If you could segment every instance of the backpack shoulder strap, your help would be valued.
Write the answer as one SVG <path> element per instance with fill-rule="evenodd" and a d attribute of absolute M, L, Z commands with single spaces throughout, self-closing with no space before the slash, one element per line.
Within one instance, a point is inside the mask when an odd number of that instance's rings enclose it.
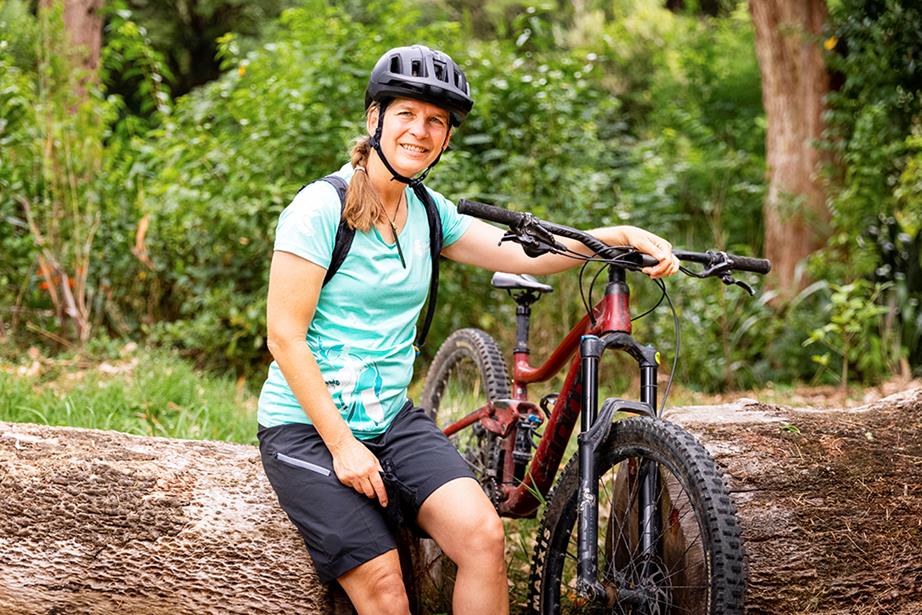
<path fill-rule="evenodd" d="M 429 293 L 426 313 L 422 327 L 419 329 L 415 345 L 417 352 L 423 345 L 430 329 L 434 316 L 437 299 L 439 276 L 439 259 L 443 244 L 443 234 L 441 220 L 437 206 L 426 188 L 420 183 L 413 186 L 414 191 L 425 207 L 429 226 L 430 252 L 431 262 L 431 273 Z"/>
<path fill-rule="evenodd" d="M 347 223 L 341 215 L 337 229 L 330 263 L 328 267 L 322 284 L 325 286 L 336 273 L 344 261 L 351 247 L 354 238 L 355 232 Z M 319 180 L 324 181 L 332 185 L 337 192 L 340 200 L 341 210 L 341 214 L 345 207 L 347 186 L 346 182 L 339 176 L 331 174 Z"/>

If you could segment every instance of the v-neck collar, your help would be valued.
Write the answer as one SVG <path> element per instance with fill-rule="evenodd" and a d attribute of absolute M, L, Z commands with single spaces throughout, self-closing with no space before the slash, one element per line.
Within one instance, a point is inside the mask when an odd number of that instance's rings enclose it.
<path fill-rule="evenodd" d="M 398 241 L 402 241 L 407 233 L 407 230 L 410 224 L 411 209 L 410 194 L 408 194 L 409 188 L 405 188 L 403 195 L 406 201 L 407 213 L 407 217 L 402 228 L 397 234 L 397 241 L 392 242 L 387 241 L 381 234 L 376 225 L 372 225 L 375 235 L 379 241 L 389 248 L 396 249 Z"/>

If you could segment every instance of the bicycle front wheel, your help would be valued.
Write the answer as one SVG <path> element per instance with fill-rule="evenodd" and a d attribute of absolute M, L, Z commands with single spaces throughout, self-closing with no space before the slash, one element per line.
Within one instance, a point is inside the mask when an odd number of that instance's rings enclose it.
<path fill-rule="evenodd" d="M 508 371 L 501 352 L 492 337 L 481 329 L 467 328 L 453 332 L 440 347 L 427 373 L 422 396 L 421 405 L 433 418 L 440 428 L 444 428 L 474 411 L 489 401 L 510 398 Z M 487 495 L 492 499 L 496 488 L 499 448 L 494 434 L 488 432 L 477 422 L 451 436 L 451 440 L 472 469 Z"/>
<path fill-rule="evenodd" d="M 534 553 L 530 583 L 529 611 L 535 613 L 608 613 L 628 615 L 692 614 L 697 615 L 730 615 L 741 613 L 745 586 L 744 557 L 735 508 L 713 459 L 695 438 L 674 424 L 640 416 L 615 423 L 607 440 L 599 447 L 597 464 L 598 500 L 598 580 L 605 590 L 606 598 L 589 603 L 576 592 L 577 570 L 578 458 L 572 458 L 550 497 Z M 642 549 L 642 526 L 639 496 L 645 473 L 655 474 L 653 501 L 658 510 L 654 515 L 652 548 Z"/>

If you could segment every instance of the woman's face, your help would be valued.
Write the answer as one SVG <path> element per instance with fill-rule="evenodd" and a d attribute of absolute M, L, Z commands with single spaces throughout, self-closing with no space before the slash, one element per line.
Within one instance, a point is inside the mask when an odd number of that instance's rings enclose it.
<path fill-rule="evenodd" d="M 396 98 L 386 108 L 381 140 L 381 147 L 388 161 L 395 170 L 402 175 L 412 177 L 429 166 L 448 144 L 450 137 L 450 117 L 448 112 L 437 106 L 419 100 Z M 368 115 L 367 126 L 370 134 L 374 133 L 377 125 L 378 113 L 374 111 Z"/>

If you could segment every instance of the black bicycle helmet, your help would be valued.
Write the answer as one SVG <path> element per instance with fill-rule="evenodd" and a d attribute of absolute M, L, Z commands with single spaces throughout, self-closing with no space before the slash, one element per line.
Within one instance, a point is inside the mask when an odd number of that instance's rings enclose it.
<path fill-rule="evenodd" d="M 461 124 L 473 106 L 469 85 L 462 70 L 448 55 L 422 45 L 392 48 L 380 58 L 371 73 L 365 95 L 365 110 L 375 101 L 383 103 L 397 97 L 417 99 L 439 106 L 449 111 L 452 125 L 457 126 Z"/>

